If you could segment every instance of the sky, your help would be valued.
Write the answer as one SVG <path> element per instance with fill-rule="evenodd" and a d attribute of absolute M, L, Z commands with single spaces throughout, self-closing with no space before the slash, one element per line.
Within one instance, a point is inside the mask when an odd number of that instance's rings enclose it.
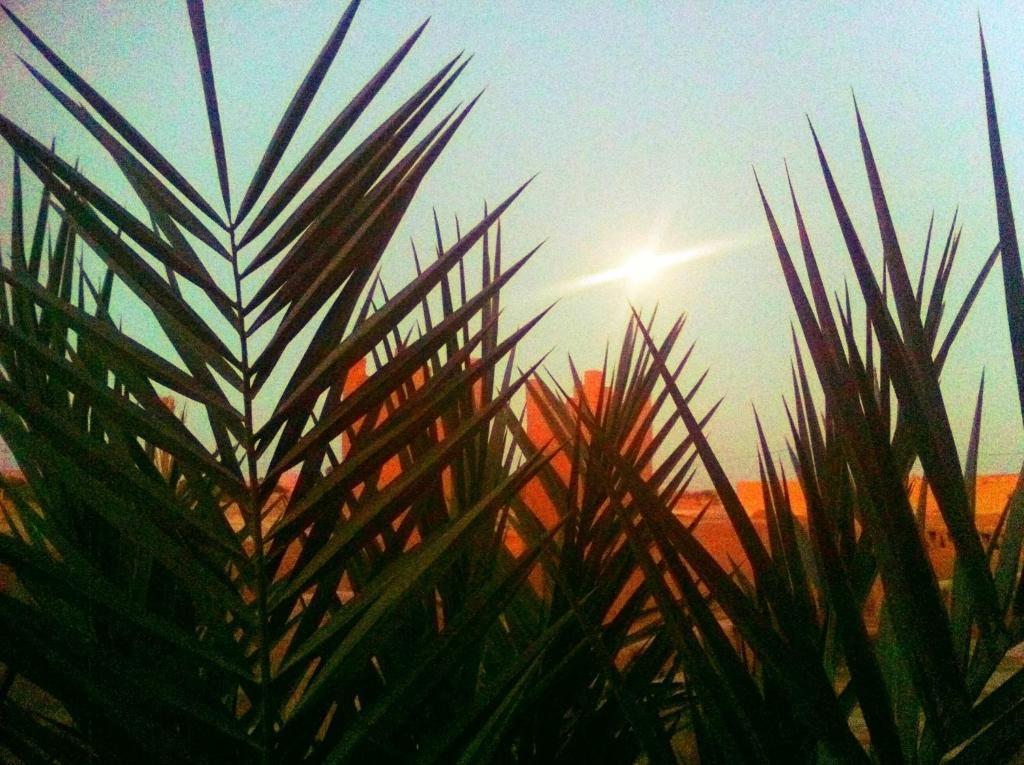
<path fill-rule="evenodd" d="M 514 256 L 545 240 L 544 247 L 504 293 L 506 330 L 558 300 L 555 309 L 520 347 L 523 363 L 552 349 L 546 365 L 554 377 L 567 381 L 567 353 L 583 368 L 599 366 L 606 346 L 618 347 L 631 302 L 648 312 L 658 305 L 662 330 L 680 312 L 689 315 L 683 342 L 698 343 L 686 380 L 710 368 L 703 403 L 726 397 L 711 427 L 712 442 L 734 479 L 756 476 L 753 406 L 758 409 L 775 448 L 783 449 L 786 431 L 782 397 L 789 391 L 791 307 L 757 195 L 751 168 L 756 168 L 792 246 L 797 246 L 782 160 L 786 160 L 829 285 L 838 290 L 852 274 L 826 194 L 806 122 L 812 119 L 867 250 L 878 262 L 880 247 L 856 133 L 851 92 L 856 94 L 880 168 L 903 248 L 916 268 L 932 212 L 941 239 L 956 208 L 964 231 L 946 315 L 950 316 L 997 239 L 984 118 L 977 13 L 985 27 L 1012 191 L 1024 176 L 1024 6 L 1014 3 L 615 2 L 364 0 L 346 42 L 281 167 L 288 168 L 351 95 L 426 17 L 431 23 L 403 67 L 362 123 L 361 135 L 446 60 L 463 49 L 475 57 L 445 102 L 451 107 L 485 89 L 483 98 L 425 183 L 385 257 L 384 278 L 393 290 L 413 274 L 409 240 L 427 249 L 432 237 L 431 211 L 436 208 L 450 235 L 455 214 L 466 225 L 532 175 L 540 175 L 502 221 L 506 252 Z M 183 1 L 6 0 L 19 15 L 135 124 L 213 202 L 219 195 L 189 26 Z M 239 199 L 290 97 L 341 13 L 344 3 L 313 0 L 210 0 L 207 17 L 234 199 Z M 961 447 L 965 443 L 980 374 L 987 372 L 981 470 L 1017 471 L 1024 453 L 998 268 L 993 273 L 945 369 L 943 391 Z M 0 22 L 0 110 L 42 141 L 56 136 L 58 151 L 115 189 L 127 192 L 104 156 L 25 72 L 15 56 L 44 64 L 9 22 Z M 705 257 L 679 261 L 646 283 L 586 278 L 616 269 L 639 252 L 676 253 L 693 249 Z M 9 180 L 0 183 L 0 246 L 7 252 L 10 227 Z M 11 178 L 11 151 L 0 151 L 0 179 Z M 135 310 L 128 299 L 121 306 L 130 326 Z"/>

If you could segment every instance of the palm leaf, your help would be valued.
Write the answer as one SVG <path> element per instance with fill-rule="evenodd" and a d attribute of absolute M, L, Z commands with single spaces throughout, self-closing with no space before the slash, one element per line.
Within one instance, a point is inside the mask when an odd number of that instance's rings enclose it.
<path fill-rule="evenodd" d="M 351 1 L 306 76 L 294 95 L 279 123 L 238 209 L 236 222 L 243 220 L 265 188 L 327 73 L 347 33 L 359 4 L 359 0 Z"/>
<path fill-rule="evenodd" d="M 177 188 L 180 193 L 223 228 L 223 222 L 213 210 L 175 168 L 120 113 L 71 68 L 10 10 L 5 6 L 0 6 L 7 15 L 35 48 L 128 143 Z"/>

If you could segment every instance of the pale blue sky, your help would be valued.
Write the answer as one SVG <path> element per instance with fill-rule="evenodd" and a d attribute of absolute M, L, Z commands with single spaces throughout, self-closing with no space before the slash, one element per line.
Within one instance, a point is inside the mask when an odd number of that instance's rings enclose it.
<path fill-rule="evenodd" d="M 1024 175 L 1024 65 L 1024 6 L 1007 3 L 862 3 L 470 2 L 463 0 L 365 1 L 332 71 L 283 163 L 293 161 L 343 102 L 426 16 L 432 23 L 363 129 L 447 58 L 464 48 L 476 57 L 448 100 L 450 106 L 488 87 L 478 108 L 427 180 L 388 256 L 384 275 L 394 288 L 413 272 L 407 241 L 430 242 L 430 207 L 468 221 L 536 171 L 541 175 L 505 220 L 508 251 L 517 254 L 544 238 L 549 241 L 504 296 L 509 328 L 561 296 L 560 305 L 523 346 L 523 361 L 554 347 L 549 368 L 564 376 L 567 351 L 584 367 L 598 365 L 606 342 L 617 344 L 625 323 L 627 289 L 614 283 L 566 294 L 561 285 L 589 273 L 612 268 L 643 246 L 676 250 L 716 240 L 730 243 L 719 256 L 680 266 L 628 296 L 644 307 L 660 303 L 662 317 L 690 313 L 685 339 L 699 342 L 691 377 L 711 366 L 705 400 L 727 396 L 713 427 L 713 441 L 736 477 L 750 477 L 755 467 L 751 403 L 756 404 L 780 448 L 785 432 L 780 396 L 788 391 L 790 307 L 753 183 L 754 164 L 794 244 L 782 165 L 785 156 L 831 284 L 839 288 L 849 270 L 827 202 L 804 115 L 813 118 L 866 245 L 877 255 L 878 241 L 855 131 L 850 88 L 857 94 L 904 246 L 916 264 L 932 209 L 943 231 L 958 204 L 964 229 L 953 303 L 997 240 L 985 135 L 976 20 L 979 8 L 985 23 L 1012 189 Z M 93 0 L 12 0 L 11 7 L 128 116 L 212 200 L 220 200 L 184 2 L 97 2 Z M 236 203 L 292 93 L 341 11 L 342 2 L 209 1 L 207 13 Z M 982 470 L 1017 470 L 1022 443 L 997 269 L 946 368 L 944 390 L 960 436 L 965 435 L 981 368 L 988 369 Z M 7 21 L 0 24 L 0 110 L 43 140 L 56 135 L 60 152 L 109 178 L 107 161 L 20 68 L 15 53 L 40 61 Z M 10 151 L 0 151 L 0 242 L 8 248 Z M 1024 196 L 1017 194 L 1018 217 L 1024 216 Z"/>

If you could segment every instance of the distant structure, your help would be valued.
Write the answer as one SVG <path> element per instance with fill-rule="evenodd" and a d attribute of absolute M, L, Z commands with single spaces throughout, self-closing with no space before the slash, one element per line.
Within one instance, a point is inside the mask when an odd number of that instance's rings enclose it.
<path fill-rule="evenodd" d="M 717 496 L 705 492 L 699 497 L 685 496 L 676 508 L 677 515 L 683 519 L 694 519 L 703 505 L 710 501 L 710 505 L 699 525 L 697 536 L 724 566 L 730 561 L 742 562 L 745 558 L 737 538 Z M 975 524 L 985 544 L 996 531 L 999 520 L 1018 482 L 1017 474 L 990 474 L 978 476 L 976 490 Z M 934 496 L 928 489 L 925 499 L 925 540 L 939 581 L 951 578 L 955 552 Z M 735 485 L 736 493 L 762 538 L 767 539 L 763 484 L 759 481 L 738 481 Z M 790 479 L 785 483 L 790 505 L 796 517 L 806 523 L 807 511 L 806 500 L 798 480 Z M 908 494 L 912 507 L 916 509 L 920 500 L 922 478 L 912 475 L 908 485 Z"/>
<path fill-rule="evenodd" d="M 673 511 L 681 522 L 693 527 L 695 536 L 727 571 L 736 567 L 749 573 L 749 565 L 732 525 L 715 491 L 689 491 L 679 499 Z M 1020 479 L 1016 474 L 992 474 L 977 477 L 975 523 L 985 545 L 996 532 L 1000 518 Z M 924 495 L 924 535 L 938 579 L 943 582 L 952 576 L 955 551 L 930 488 Z M 530 442 L 539 449 L 558 442 L 544 414 L 544 396 L 539 380 L 531 379 L 526 383 L 525 430 Z M 764 491 L 761 481 L 738 481 L 734 488 L 756 530 L 767 542 Z M 520 497 L 546 528 L 552 528 L 561 516 L 539 478 L 535 477 L 525 485 Z M 586 370 L 570 400 L 576 402 L 585 401 L 594 410 L 602 397 L 610 393 L 600 370 Z M 807 510 L 805 498 L 798 479 L 790 479 L 785 483 L 790 505 L 797 519 L 806 523 Z M 24 480 L 10 449 L 0 439 L 0 473 L 9 482 L 20 483 Z M 343 385 L 342 396 L 352 395 L 368 379 L 366 358 L 351 367 Z M 401 460 L 395 455 L 381 467 L 378 486 L 387 485 L 402 473 Z M 571 468 L 570 455 L 559 451 L 549 463 L 563 480 L 568 481 Z M 285 500 L 294 489 L 297 473 L 293 471 L 280 477 L 275 502 Z M 921 502 L 922 478 L 912 475 L 907 488 L 912 507 L 917 508 Z M 517 556 L 526 547 L 515 531 L 509 531 L 505 539 L 509 550 Z M 244 524 L 236 507 L 229 510 L 229 522 L 237 531 Z M 411 377 L 412 391 L 423 384 L 425 377 L 422 368 Z M 348 435 L 341 435 L 337 441 L 343 455 L 350 449 Z M 11 573 L 0 566 L 0 592 Z M 12 532 L 0 512 L 0 534 Z M 644 445 L 651 443 L 651 433 L 649 428 L 640 436 Z M 286 569 L 298 553 L 297 547 L 286 555 Z M 480 381 L 474 385 L 474 401 L 481 401 Z M 638 418 L 638 428 L 649 411 L 650 402 Z M 377 415 L 379 425 L 389 414 L 384 410 Z M 352 431 L 357 432 L 365 423 L 361 420 L 353 425 Z M 164 402 L 174 412 L 174 399 L 169 397 Z M 443 436 L 443 425 L 438 422 L 439 436 Z M 650 467 L 643 470 L 649 477 Z M 409 543 L 419 540 L 417 535 Z"/>

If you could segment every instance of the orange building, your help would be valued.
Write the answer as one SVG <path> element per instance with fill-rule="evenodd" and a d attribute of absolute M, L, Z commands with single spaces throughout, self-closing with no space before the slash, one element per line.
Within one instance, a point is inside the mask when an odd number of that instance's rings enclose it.
<path fill-rule="evenodd" d="M 545 417 L 545 396 L 538 380 L 529 380 L 526 385 L 525 428 L 527 436 L 533 446 L 539 449 L 549 446 L 553 449 L 558 448 L 559 441 L 549 424 L 549 417 Z M 547 529 L 554 527 L 562 515 L 553 505 L 540 477 L 534 477 L 524 487 L 520 497 Z M 577 405 L 584 401 L 592 412 L 611 395 L 611 388 L 604 385 L 603 373 L 599 370 L 585 370 L 581 382 L 583 386 L 575 388 L 571 401 Z M 550 464 L 562 480 L 568 484 L 572 467 L 571 454 L 560 448 L 552 457 Z M 629 434 L 627 443 L 631 443 L 639 436 L 642 449 L 650 445 L 652 438 L 650 428 L 646 427 L 643 433 L 638 433 L 649 415 L 650 407 L 649 401 L 641 411 L 633 432 Z M 520 542 L 516 539 L 509 542 L 514 553 L 518 554 Z M 642 476 L 649 477 L 651 470 L 649 464 L 641 469 Z M 571 405 L 565 410 L 573 420 L 575 407 Z M 585 429 L 582 437 L 588 438 Z"/>
<path fill-rule="evenodd" d="M 999 519 L 1016 487 L 1019 476 L 1013 474 L 992 474 L 978 476 L 975 494 L 975 523 L 985 545 L 995 532 Z M 941 580 L 951 577 L 955 551 L 935 499 L 930 490 L 926 493 L 925 518 L 925 538 L 937 576 Z M 764 493 L 761 481 L 739 481 L 734 485 L 739 498 L 761 534 L 766 538 Z M 730 535 L 720 528 L 721 524 L 729 525 L 723 510 L 717 517 L 707 518 L 701 524 L 702 528 L 710 519 L 709 535 L 717 540 L 718 554 L 733 555 L 742 554 L 734 534 Z M 797 519 L 806 523 L 807 509 L 805 498 L 798 479 L 789 479 L 786 483 L 790 504 Z M 918 506 L 921 488 L 921 476 L 911 476 L 908 486 L 908 495 L 914 508 Z"/>
<path fill-rule="evenodd" d="M 735 566 L 746 567 L 746 559 L 732 525 L 713 491 L 695 491 L 682 496 L 674 511 L 681 522 L 690 524 L 703 512 L 700 522 L 695 529 L 695 536 L 727 571 Z M 994 534 L 1000 516 L 1017 484 L 1018 476 L 1011 474 L 979 475 L 976 490 L 976 524 L 985 542 Z M 951 577 L 954 550 L 931 491 L 927 493 L 925 535 L 939 580 Z M 543 397 L 539 383 L 533 379 L 526 384 L 525 429 L 530 442 L 539 448 L 558 442 L 544 414 Z M 535 477 L 523 487 L 521 498 L 548 529 L 556 524 L 561 514 L 553 505 L 539 478 Z M 763 539 L 767 539 L 763 490 L 760 481 L 740 481 L 735 484 L 737 495 Z M 575 402 L 585 401 L 594 410 L 601 398 L 610 393 L 599 370 L 587 370 L 572 397 Z M 786 484 L 791 506 L 798 519 L 806 520 L 806 502 L 798 480 L 790 479 Z M 369 379 L 364 358 L 349 371 L 341 395 L 349 395 Z M 394 456 L 382 466 L 379 478 L 381 487 L 392 481 L 402 472 L 400 457 Z M 559 451 L 550 463 L 563 480 L 568 481 L 571 465 L 569 454 Z M 293 491 L 296 473 L 287 473 L 279 481 L 278 502 Z M 511 531 L 506 537 L 506 543 L 513 554 L 520 554 L 525 547 L 518 535 Z M 912 503 L 916 507 L 920 490 L 920 477 L 911 477 L 908 488 Z M 413 389 L 423 384 L 424 372 L 418 369 L 411 380 Z M 339 440 L 342 454 L 349 450 L 349 438 L 343 435 Z M 243 524 L 236 511 L 230 519 L 236 530 Z M 479 380 L 474 386 L 474 401 L 480 401 L 481 384 Z M 11 533 L 4 519 L 0 512 L 0 533 Z M 649 401 L 638 419 L 638 429 L 649 412 Z M 644 446 L 651 442 L 649 427 L 641 436 Z M 20 479 L 20 472 L 15 469 L 4 472 L 10 478 Z M 11 573 L 0 570 L 0 589 Z M 291 563 L 298 551 L 288 550 L 287 563 Z M 378 415 L 378 424 L 387 417 L 387 410 Z M 443 424 L 438 422 L 439 436 L 443 436 Z M 415 544 L 419 536 L 414 536 L 408 544 Z M 644 472 L 650 476 L 649 466 Z"/>

